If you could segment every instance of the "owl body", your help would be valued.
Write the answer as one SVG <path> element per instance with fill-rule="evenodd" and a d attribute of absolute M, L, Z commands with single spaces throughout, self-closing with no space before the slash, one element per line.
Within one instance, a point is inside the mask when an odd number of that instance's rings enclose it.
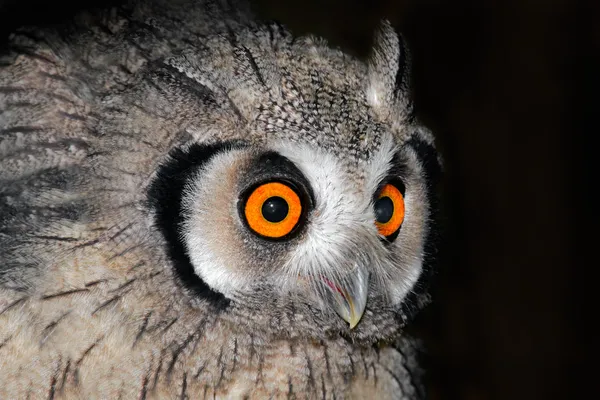
<path fill-rule="evenodd" d="M 0 352 L 0 398 L 418 398 L 421 393 L 416 343 L 401 332 L 409 316 L 429 300 L 421 286 L 427 271 L 434 215 L 434 186 L 440 170 L 431 134 L 413 118 L 408 93 L 408 59 L 402 40 L 387 23 L 380 27 L 370 60 L 360 61 L 312 37 L 294 37 L 282 26 L 255 20 L 245 5 L 214 1 L 152 1 L 137 1 L 120 8 L 84 14 L 64 29 L 21 29 L 10 38 L 10 51 L 0 59 Z"/>

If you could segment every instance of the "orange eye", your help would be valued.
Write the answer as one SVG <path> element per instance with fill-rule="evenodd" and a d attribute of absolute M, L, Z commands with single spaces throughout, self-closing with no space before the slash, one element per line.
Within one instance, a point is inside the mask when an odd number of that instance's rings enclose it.
<path fill-rule="evenodd" d="M 375 203 L 374 207 L 376 218 L 375 222 L 380 234 L 386 237 L 389 237 L 395 234 L 401 226 L 404 219 L 405 209 L 404 200 L 403 196 L 398 188 L 391 184 L 386 184 L 381 191 L 378 198 Z"/>
<path fill-rule="evenodd" d="M 296 226 L 302 213 L 302 205 L 298 194 L 290 187 L 285 184 L 278 182 L 270 182 L 259 186 L 251 193 L 246 202 L 244 209 L 245 217 L 250 228 L 259 235 L 270 238 L 280 238 L 290 233 Z"/>

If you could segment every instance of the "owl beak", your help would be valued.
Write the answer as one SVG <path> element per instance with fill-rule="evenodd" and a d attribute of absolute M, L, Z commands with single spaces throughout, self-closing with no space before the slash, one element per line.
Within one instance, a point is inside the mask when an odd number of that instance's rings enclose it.
<path fill-rule="evenodd" d="M 344 284 L 340 284 L 331 281 L 325 278 L 323 280 L 330 296 L 328 300 L 334 309 L 349 325 L 352 330 L 360 321 L 365 310 L 368 292 L 368 281 L 369 275 L 367 269 L 359 265 L 353 273 L 344 280 Z"/>

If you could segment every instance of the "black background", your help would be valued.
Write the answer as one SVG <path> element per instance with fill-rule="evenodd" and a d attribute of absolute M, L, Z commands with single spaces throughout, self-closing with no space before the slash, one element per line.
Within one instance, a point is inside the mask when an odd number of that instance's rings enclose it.
<path fill-rule="evenodd" d="M 588 391 L 598 392 L 593 371 L 583 362 L 592 351 L 592 329 L 584 330 L 584 321 L 593 321 L 597 314 L 592 305 L 596 288 L 590 273 L 599 266 L 595 250 L 597 236 L 594 188 L 597 182 L 594 138 L 600 134 L 597 118 L 600 64 L 594 56 L 600 54 L 600 12 L 594 1 L 470 0 L 291 1 L 257 0 L 257 8 L 262 16 L 280 20 L 297 33 L 312 32 L 326 37 L 332 43 L 360 56 L 366 55 L 374 28 L 382 17 L 388 18 L 405 36 L 413 53 L 413 90 L 418 115 L 435 133 L 446 163 L 445 199 L 446 237 L 442 245 L 442 260 L 433 290 L 435 302 L 418 316 L 412 329 L 425 338 L 428 348 L 429 384 L 431 399 L 546 399 L 594 397 Z M 4 41 L 9 31 L 20 24 L 60 23 L 76 11 L 64 1 L 0 0 L 0 35 Z M 79 8 L 108 2 L 99 0 L 79 4 Z"/>

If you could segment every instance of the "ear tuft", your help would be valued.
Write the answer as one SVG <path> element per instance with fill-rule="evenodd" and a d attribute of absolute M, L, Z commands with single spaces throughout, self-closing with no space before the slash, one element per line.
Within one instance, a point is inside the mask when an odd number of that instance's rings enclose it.
<path fill-rule="evenodd" d="M 410 55 L 404 39 L 394 29 L 388 21 L 383 21 L 376 34 L 373 49 L 368 63 L 369 75 L 366 91 L 368 102 L 385 120 L 393 110 L 395 115 L 408 116 L 411 112 L 411 103 L 409 97 L 410 84 L 409 80 L 410 74 Z"/>

